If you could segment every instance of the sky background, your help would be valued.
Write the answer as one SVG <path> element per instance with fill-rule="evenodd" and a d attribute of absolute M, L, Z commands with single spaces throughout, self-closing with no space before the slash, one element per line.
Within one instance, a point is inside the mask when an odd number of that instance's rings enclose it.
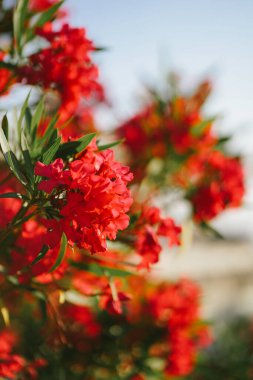
<path fill-rule="evenodd" d="M 131 115 L 138 107 L 144 84 L 161 82 L 169 70 L 177 70 L 182 77 L 182 83 L 187 88 L 206 76 L 212 77 L 214 84 L 214 92 L 206 109 L 211 113 L 223 115 L 219 126 L 224 132 L 229 131 L 236 133 L 237 145 L 249 152 L 253 149 L 253 0 L 143 0 L 67 0 L 66 4 L 70 12 L 72 24 L 86 28 L 89 38 L 95 41 L 96 45 L 108 47 L 108 51 L 97 54 L 96 58 L 100 68 L 103 81 L 113 105 L 113 109 L 99 113 L 100 126 L 106 127 Z"/>

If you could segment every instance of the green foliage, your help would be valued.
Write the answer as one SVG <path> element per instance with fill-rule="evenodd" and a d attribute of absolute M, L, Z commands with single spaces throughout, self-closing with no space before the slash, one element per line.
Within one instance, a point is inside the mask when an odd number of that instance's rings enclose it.
<path fill-rule="evenodd" d="M 192 374 L 182 380 L 253 380 L 253 340 L 252 321 L 250 320 L 240 318 L 227 323 L 222 328 L 217 331 L 216 337 L 214 343 L 205 351 L 200 355 L 199 362 Z"/>

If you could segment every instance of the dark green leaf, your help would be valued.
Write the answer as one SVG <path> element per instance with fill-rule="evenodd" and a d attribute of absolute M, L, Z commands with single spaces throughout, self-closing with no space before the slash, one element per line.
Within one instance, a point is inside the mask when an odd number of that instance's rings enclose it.
<path fill-rule="evenodd" d="M 130 272 L 125 270 L 114 268 L 108 267 L 95 263 L 83 263 L 71 261 L 71 265 L 79 269 L 96 274 L 96 275 L 101 276 L 105 275 L 108 276 L 125 277 L 130 275 L 134 274 Z"/>
<path fill-rule="evenodd" d="M 15 45 L 19 54 L 21 53 L 21 40 L 24 33 L 23 33 L 25 29 L 25 22 L 27 14 L 27 11 L 29 0 L 18 0 L 17 3 L 17 7 L 15 8 L 13 22 L 14 32 L 14 36 L 16 44 Z"/>
<path fill-rule="evenodd" d="M 73 156 L 78 153 L 82 152 L 89 144 L 93 139 L 95 137 L 96 133 L 90 133 L 77 140 L 68 142 L 61 145 L 57 153 L 57 157 L 59 157 L 63 158 L 67 156 Z"/>
<path fill-rule="evenodd" d="M 22 195 L 23 194 L 12 192 L 8 193 L 6 193 L 0 194 L 0 198 L 10 198 L 23 199 L 21 198 L 27 199 L 27 197 Z"/>
<path fill-rule="evenodd" d="M 28 104 L 31 92 L 30 90 L 22 106 L 18 120 L 18 122 L 17 122 L 19 134 L 21 134 L 22 124 L 22 122 L 24 118 Z"/>
<path fill-rule="evenodd" d="M 61 142 L 61 138 L 59 137 L 49 148 L 43 155 L 42 158 L 42 162 L 47 165 L 52 161 L 56 154 L 60 146 Z"/>
<path fill-rule="evenodd" d="M 124 142 L 124 139 L 123 139 L 110 143 L 104 145 L 100 145 L 98 146 L 98 150 L 101 151 L 111 148 L 120 144 Z"/>
<path fill-rule="evenodd" d="M 42 98 L 39 102 L 36 108 L 32 117 L 31 124 L 31 131 L 32 135 L 36 136 L 36 133 L 35 133 L 40 122 L 41 121 L 44 109 L 44 98 Z"/>
<path fill-rule="evenodd" d="M 31 132 L 31 127 L 32 115 L 30 109 L 27 107 L 25 110 L 25 119 L 26 121 L 25 126 L 25 130 L 28 135 L 29 135 L 30 130 Z"/>
<path fill-rule="evenodd" d="M 59 253 L 56 261 L 52 268 L 51 267 L 50 272 L 52 272 L 59 267 L 63 260 L 66 252 L 67 246 L 67 238 L 64 232 L 62 235 L 60 247 Z"/>
<path fill-rule="evenodd" d="M 63 0 L 56 3 L 44 12 L 41 15 L 36 22 L 34 26 L 34 28 L 41 27 L 47 22 L 53 19 L 57 11 L 61 6 L 63 4 L 64 0 Z"/>
<path fill-rule="evenodd" d="M 22 154 L 24 159 L 25 167 L 25 172 L 30 181 L 31 185 L 34 181 L 34 168 L 32 162 L 32 161 L 28 147 L 28 145 L 26 139 L 26 138 L 23 132 L 21 132 L 21 146 Z"/>
<path fill-rule="evenodd" d="M 11 151 L 6 152 L 8 153 L 4 153 L 4 157 L 10 168 L 14 174 L 19 180 L 22 184 L 26 186 L 27 184 L 27 180 L 23 172 L 19 162 L 16 157 L 14 153 Z"/>
<path fill-rule="evenodd" d="M 2 61 L 0 61 L 0 69 L 3 69 L 1 68 L 11 70 L 16 70 L 17 67 L 14 65 L 10 63 Z"/>
<path fill-rule="evenodd" d="M 57 132 L 55 128 L 55 126 L 59 118 L 60 117 L 56 114 L 51 118 L 50 123 L 49 123 L 45 132 L 41 139 L 40 143 L 45 143 L 51 140 L 52 138 L 53 133 L 56 131 L 56 138 L 58 137 Z"/>
<path fill-rule="evenodd" d="M 32 261 L 31 265 L 35 265 L 37 263 L 45 256 L 49 249 L 49 246 L 45 245 L 44 244 L 40 252 L 36 258 Z"/>
<path fill-rule="evenodd" d="M 2 120 L 2 128 L 6 138 L 8 140 L 9 131 L 8 122 L 7 115 L 4 115 L 3 119 Z"/>

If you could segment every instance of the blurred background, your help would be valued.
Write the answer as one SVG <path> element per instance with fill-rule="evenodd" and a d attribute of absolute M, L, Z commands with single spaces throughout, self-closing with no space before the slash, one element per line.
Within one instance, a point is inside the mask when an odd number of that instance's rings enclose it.
<path fill-rule="evenodd" d="M 187 90 L 203 79 L 208 78 L 212 81 L 214 87 L 213 92 L 206 106 L 206 114 L 219 116 L 216 128 L 221 135 L 233 134 L 230 149 L 235 153 L 242 154 L 244 158 L 247 183 L 247 191 L 243 206 L 239 209 L 227 211 L 213 221 L 214 227 L 224 236 L 225 240 L 211 239 L 193 232 L 191 224 L 185 227 L 185 241 L 180 253 L 165 253 L 161 262 L 156 270 L 157 275 L 166 278 L 177 278 L 181 276 L 188 276 L 200 282 L 203 288 L 203 312 L 206 317 L 218 320 L 235 315 L 253 315 L 253 252 L 252 248 L 253 228 L 253 72 L 253 51 L 252 47 L 253 33 L 252 21 L 253 15 L 253 2 L 249 0 L 238 1 L 234 0 L 213 1 L 209 0 L 180 0 L 176 1 L 164 0 L 130 0 L 126 2 L 113 0 L 102 2 L 98 0 L 89 1 L 67 0 L 66 4 L 70 14 L 72 24 L 79 26 L 86 26 L 88 35 L 100 48 L 105 46 L 106 50 L 96 55 L 109 100 L 111 104 L 98 110 L 96 117 L 100 129 L 107 131 L 134 114 L 140 105 L 146 85 L 163 83 L 169 71 L 176 71 L 182 79 L 182 85 Z M 168 207 L 164 198 L 159 201 L 164 208 Z M 183 205 L 177 205 L 175 216 L 179 215 L 179 209 Z"/>

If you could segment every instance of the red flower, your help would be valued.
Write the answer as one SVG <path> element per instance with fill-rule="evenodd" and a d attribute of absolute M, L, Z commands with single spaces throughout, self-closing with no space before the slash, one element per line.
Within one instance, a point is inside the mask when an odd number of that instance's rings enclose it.
<path fill-rule="evenodd" d="M 142 258 L 139 268 L 143 268 L 150 269 L 150 265 L 157 263 L 162 249 L 158 237 L 161 236 L 168 238 L 170 248 L 171 247 L 180 244 L 180 239 L 181 227 L 177 226 L 171 218 L 165 218 L 165 219 L 160 216 L 160 210 L 156 207 L 149 207 L 145 205 L 133 231 L 134 231 L 136 239 L 135 247 L 137 252 Z"/>
<path fill-rule="evenodd" d="M 199 173 L 192 178 L 192 184 L 193 190 L 187 198 L 192 202 L 194 210 L 194 217 L 197 222 L 207 221 L 213 218 L 219 214 L 224 210 L 231 207 L 237 207 L 241 205 L 245 190 L 244 185 L 244 175 L 242 166 L 239 159 L 232 158 L 224 156 L 221 152 L 217 151 L 212 154 L 207 156 L 203 156 L 199 158 Z"/>
<path fill-rule="evenodd" d="M 35 174 L 48 178 L 39 184 L 39 189 L 43 190 L 49 193 L 53 191 L 51 198 L 58 209 L 59 213 L 62 218 L 58 224 L 68 237 L 69 242 L 89 250 L 93 253 L 106 251 L 106 238 L 114 241 L 118 230 L 123 230 L 129 225 L 129 218 L 126 214 L 132 203 L 130 192 L 127 188 L 127 184 L 132 178 L 129 168 L 122 165 L 114 160 L 113 150 L 106 150 L 101 152 L 97 151 L 96 145 L 93 144 L 80 155 L 79 158 L 73 161 L 64 169 L 64 165 L 62 160 L 57 160 L 53 163 L 49 165 L 45 165 L 39 162 L 35 166 Z"/>
<path fill-rule="evenodd" d="M 159 260 L 159 255 L 162 249 L 160 245 L 157 237 L 151 227 L 147 226 L 144 229 L 140 230 L 137 234 L 137 238 L 136 247 L 138 254 L 142 256 L 142 260 L 140 264 L 139 263 L 139 268 L 144 268 L 149 269 L 151 264 L 156 264 Z"/>
<path fill-rule="evenodd" d="M 12 72 L 12 71 L 9 70 L 4 68 L 1 68 L 0 71 L 0 96 L 8 94 L 10 86 L 15 82 L 14 76 Z M 0 62 L 4 60 L 5 55 L 6 54 L 1 51 L 0 52 Z"/>
<path fill-rule="evenodd" d="M 169 245 L 171 246 L 180 245 L 180 239 L 179 237 L 182 229 L 180 228 L 182 227 L 177 226 L 173 220 L 174 219 L 168 218 L 164 218 L 166 219 L 162 219 L 157 232 L 158 235 L 167 237 L 169 241 Z"/>
<path fill-rule="evenodd" d="M 95 50 L 92 42 L 87 39 L 85 34 L 85 30 L 80 28 L 72 28 L 65 23 L 59 31 L 45 30 L 38 31 L 38 34 L 49 42 L 50 46 L 30 56 L 28 65 L 24 66 L 19 69 L 19 77 L 29 84 L 42 86 L 46 90 L 56 90 L 61 99 L 61 105 L 59 111 L 61 117 L 61 121 L 64 121 L 74 114 L 80 102 L 82 97 L 87 98 L 98 94 L 101 99 L 103 95 L 102 87 L 97 83 L 98 75 L 98 70 L 90 58 L 90 53 Z"/>

